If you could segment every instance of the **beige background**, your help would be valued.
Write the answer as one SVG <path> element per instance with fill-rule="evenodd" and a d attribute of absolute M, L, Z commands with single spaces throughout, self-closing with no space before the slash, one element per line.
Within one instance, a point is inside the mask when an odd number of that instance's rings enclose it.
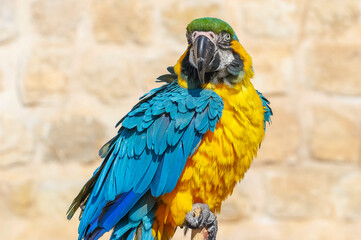
<path fill-rule="evenodd" d="M 275 116 L 257 158 L 242 183 L 238 185 L 230 199 L 226 201 L 219 217 L 220 227 L 218 239 L 263 240 L 361 240 L 361 0 L 233 0 L 205 1 L 85 0 L 0 0 L 0 240 L 53 240 L 76 239 L 78 222 L 76 218 L 69 222 L 65 218 L 65 213 L 71 201 L 99 163 L 97 152 L 101 145 L 116 133 L 114 125 L 131 107 L 141 95 L 157 85 L 154 81 L 170 65 L 174 65 L 186 47 L 185 30 L 187 23 L 195 17 L 214 16 L 224 19 L 232 25 L 242 43 L 253 58 L 255 73 L 254 85 L 271 101 Z"/>

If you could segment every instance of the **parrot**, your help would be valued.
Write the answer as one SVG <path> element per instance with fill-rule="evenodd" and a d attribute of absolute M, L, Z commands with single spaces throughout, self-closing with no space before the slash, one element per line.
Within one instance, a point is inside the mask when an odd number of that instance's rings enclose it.
<path fill-rule="evenodd" d="M 254 73 L 251 57 L 244 49 L 231 26 L 221 19 L 208 17 L 194 19 L 186 26 L 187 48 L 173 67 L 168 67 L 168 73 L 157 78 L 163 85 L 142 96 L 137 104 L 116 124 L 117 134 L 98 151 L 103 161 L 73 201 L 67 213 L 67 218 L 71 220 L 77 209 L 81 208 L 78 240 L 97 240 L 105 233 L 112 230 L 110 240 L 130 239 L 149 240 L 160 240 L 171 239 L 179 226 L 198 228 L 206 227 L 210 233 L 209 239 L 215 239 L 216 228 L 210 224 L 216 221 L 214 214 L 220 212 L 222 203 L 232 192 L 237 183 L 241 181 L 256 155 L 266 132 L 266 124 L 271 122 L 272 111 L 269 102 L 251 83 Z M 198 217 L 188 215 L 196 205 L 201 207 L 208 217 L 201 216 L 192 223 L 186 224 L 187 219 Z"/>

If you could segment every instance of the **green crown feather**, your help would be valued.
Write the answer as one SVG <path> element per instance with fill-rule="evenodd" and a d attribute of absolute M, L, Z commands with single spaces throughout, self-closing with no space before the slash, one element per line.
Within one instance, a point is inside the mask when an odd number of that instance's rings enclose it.
<path fill-rule="evenodd" d="M 238 42 L 238 39 L 234 31 L 230 25 L 222 20 L 217 18 L 213 18 L 208 17 L 204 18 L 199 18 L 194 20 L 190 23 L 189 23 L 187 27 L 187 31 L 191 32 L 198 31 L 211 31 L 217 34 L 218 34 L 223 31 L 224 31 L 230 34 L 233 40 L 237 40 Z"/>

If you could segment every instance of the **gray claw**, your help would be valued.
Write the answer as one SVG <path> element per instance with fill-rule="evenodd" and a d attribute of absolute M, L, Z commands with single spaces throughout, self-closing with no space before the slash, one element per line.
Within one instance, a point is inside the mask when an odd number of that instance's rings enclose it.
<path fill-rule="evenodd" d="M 196 203 L 193 206 L 192 211 L 191 211 L 186 214 L 185 223 L 186 226 L 192 229 L 200 229 L 204 228 L 207 230 L 208 234 L 208 240 L 215 240 L 218 229 L 218 226 L 217 219 L 214 213 L 210 211 L 208 204 Z"/>

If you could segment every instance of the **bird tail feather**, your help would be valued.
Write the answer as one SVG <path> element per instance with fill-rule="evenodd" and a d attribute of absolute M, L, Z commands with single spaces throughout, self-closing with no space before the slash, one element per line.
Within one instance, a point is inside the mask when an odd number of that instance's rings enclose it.
<path fill-rule="evenodd" d="M 114 228 L 114 230 L 110 239 L 113 240 L 128 240 L 132 239 L 143 240 L 153 240 L 152 231 L 152 227 L 154 219 L 154 214 L 156 209 L 154 197 L 149 192 L 145 194 L 138 194 L 131 191 L 121 195 L 113 201 L 109 202 L 103 209 L 101 214 L 89 224 L 84 237 L 87 240 L 97 240 L 106 232 Z"/>

